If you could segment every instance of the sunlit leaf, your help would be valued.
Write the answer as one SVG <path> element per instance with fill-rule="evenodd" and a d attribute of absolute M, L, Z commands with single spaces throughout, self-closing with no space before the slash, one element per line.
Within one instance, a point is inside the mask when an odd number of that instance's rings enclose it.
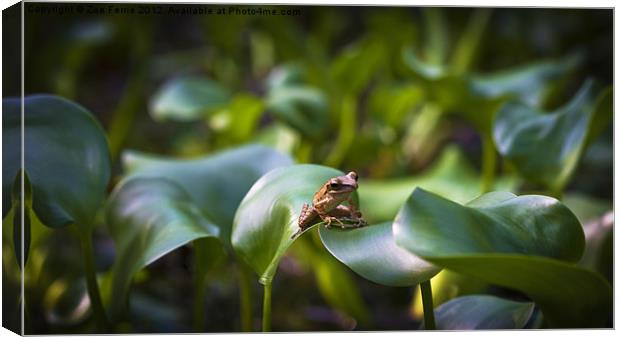
<path fill-rule="evenodd" d="M 522 291 L 532 299 L 541 309 L 550 326 L 557 327 L 585 327 L 600 326 L 604 324 L 611 309 L 611 287 L 599 274 L 577 267 L 573 263 L 582 256 L 584 245 L 584 236 L 577 218 L 563 205 L 551 197 L 532 195 L 518 196 L 505 192 L 487 193 L 463 206 L 417 188 L 396 217 L 394 225 L 394 234 L 399 245 L 436 265 L 495 284 Z"/>
<path fill-rule="evenodd" d="M 328 167 L 313 165 L 295 165 L 286 167 L 275 169 L 261 177 L 252 187 L 243 199 L 235 215 L 231 239 L 233 247 L 237 253 L 260 276 L 260 282 L 264 284 L 271 283 L 277 269 L 280 260 L 288 248 L 295 240 L 290 238 L 298 229 L 297 220 L 304 203 L 311 204 L 313 196 L 329 178 L 343 174 L 342 172 Z"/>
<path fill-rule="evenodd" d="M 535 303 L 529 302 L 520 302 L 509 300 L 487 295 L 470 295 L 456 298 L 439 306 L 435 310 L 436 328 L 440 330 L 466 330 L 497 329 L 523 329 L 534 312 Z"/>
<path fill-rule="evenodd" d="M 110 160 L 105 135 L 100 125 L 90 113 L 81 106 L 60 97 L 45 95 L 26 96 L 24 110 L 24 147 L 25 169 L 31 183 L 33 197 L 32 206 L 42 223 L 55 228 L 74 223 L 85 230 L 91 228 L 95 214 L 103 201 L 107 184 L 110 176 Z M 11 184 L 20 167 L 21 131 L 21 122 L 20 99 L 4 99 L 3 107 L 3 216 L 10 208 L 11 192 Z"/>
<path fill-rule="evenodd" d="M 191 121 L 202 119 L 214 110 L 224 105 L 230 100 L 231 96 L 228 90 L 216 82 L 206 78 L 191 76 L 187 76 L 172 79 L 165 83 L 159 91 L 155 94 L 151 100 L 149 110 L 152 117 L 157 120 Z"/>
<path fill-rule="evenodd" d="M 173 181 L 186 190 L 201 210 L 220 228 L 222 240 L 228 245 L 233 218 L 236 210 L 243 197 L 257 179 L 267 172 L 277 167 L 289 165 L 293 162 L 289 157 L 272 149 L 263 146 L 251 145 L 193 159 L 180 159 L 150 155 L 132 151 L 126 151 L 123 155 L 123 163 L 127 172 L 132 176 L 149 177 L 163 177 Z"/>
<path fill-rule="evenodd" d="M 115 262 L 112 268 L 111 295 L 109 308 L 112 315 L 117 315 L 123 309 L 131 280 L 137 271 L 169 252 L 193 240 L 206 237 L 218 237 L 219 228 L 201 212 L 188 193 L 172 181 L 161 178 L 135 177 L 124 181 L 118 185 L 110 196 L 106 209 L 106 221 L 111 235 L 115 242 L 117 252 Z"/>
<path fill-rule="evenodd" d="M 322 242 L 332 255 L 363 277 L 377 283 L 389 286 L 411 286 L 430 279 L 441 270 L 406 250 L 396 245 L 392 232 L 392 223 L 388 222 L 379 224 L 350 230 L 328 229 L 322 226 L 319 230 Z"/>
<path fill-rule="evenodd" d="M 601 119 L 609 121 L 612 114 L 612 108 L 611 104 L 612 96 L 609 91 L 605 93 L 597 100 L 597 93 L 594 88 L 592 81 L 587 81 L 573 99 L 563 107 L 551 113 L 534 109 L 517 102 L 506 103 L 498 112 L 493 131 L 493 135 L 498 151 L 506 158 L 512 162 L 520 173 L 526 178 L 531 181 L 545 186 L 554 192 L 561 192 L 569 180 L 584 150 L 586 140 L 589 136 L 592 121 L 597 119 L 597 131 L 602 131 Z"/>

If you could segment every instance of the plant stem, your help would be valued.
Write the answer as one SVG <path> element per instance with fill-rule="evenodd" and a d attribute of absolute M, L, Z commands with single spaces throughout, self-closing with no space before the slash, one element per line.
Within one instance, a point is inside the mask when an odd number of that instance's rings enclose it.
<path fill-rule="evenodd" d="M 433 303 L 432 294 L 432 290 L 430 280 L 420 283 L 420 287 L 422 299 L 424 315 L 424 324 L 426 330 L 435 330 L 434 308 Z"/>
<path fill-rule="evenodd" d="M 252 332 L 252 289 L 250 275 L 250 271 L 244 263 L 240 263 L 238 270 L 239 276 L 240 298 L 241 331 L 246 332 Z"/>
<path fill-rule="evenodd" d="M 482 178 L 481 193 L 485 193 L 490 192 L 494 184 L 495 176 L 496 156 L 494 144 L 492 139 L 490 135 L 484 135 L 482 139 Z"/>
<path fill-rule="evenodd" d="M 78 229 L 82 249 L 82 253 L 84 261 L 84 268 L 87 284 L 87 288 L 91 304 L 91 307 L 95 316 L 98 330 L 104 332 L 110 332 L 109 325 L 102 302 L 97 281 L 94 259 L 94 253 L 92 241 L 92 234 L 90 230 L 86 230 Z"/>
<path fill-rule="evenodd" d="M 271 282 L 268 283 L 264 284 L 264 291 L 263 306 L 262 329 L 263 332 L 271 332 L 271 293 L 272 287 Z"/>
<path fill-rule="evenodd" d="M 113 112 L 111 121 L 108 127 L 108 141 L 112 160 L 116 160 L 126 139 L 130 134 L 134 123 L 144 101 L 144 91 L 145 84 L 148 78 L 147 58 L 151 50 L 152 38 L 152 30 L 150 24 L 140 28 L 134 32 L 133 49 L 134 64 L 122 96 L 116 110 Z"/>
<path fill-rule="evenodd" d="M 205 308 L 204 301 L 207 285 L 206 279 L 207 277 L 207 268 L 203 256 L 206 255 L 206 249 L 205 245 L 208 244 L 203 240 L 199 240 L 194 241 L 194 247 L 193 245 L 195 255 L 193 260 L 194 266 L 194 299 L 193 308 L 192 327 L 195 332 L 199 332 L 204 330 L 204 326 Z"/>

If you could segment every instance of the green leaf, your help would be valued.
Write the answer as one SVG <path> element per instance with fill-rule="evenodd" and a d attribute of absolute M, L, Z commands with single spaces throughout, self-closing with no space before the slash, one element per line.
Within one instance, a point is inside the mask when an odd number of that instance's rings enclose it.
<path fill-rule="evenodd" d="M 115 242 L 117 254 L 112 270 L 112 275 L 109 310 L 114 317 L 123 310 L 131 280 L 134 274 L 147 265 L 171 251 L 187 243 L 200 238 L 218 236 L 219 230 L 200 210 L 186 191 L 171 180 L 160 178 L 132 177 L 120 183 L 111 194 L 107 204 L 105 215 L 111 236 Z"/>
<path fill-rule="evenodd" d="M 278 86 L 269 91 L 267 102 L 267 110 L 278 119 L 294 128 L 307 137 L 317 137 L 323 132 L 327 125 L 329 109 L 325 95 L 319 90 L 315 88 L 302 85 L 296 85 L 292 86 Z"/>
<path fill-rule="evenodd" d="M 414 84 L 395 84 L 390 85 L 385 85 L 377 88 L 370 93 L 370 111 L 374 117 L 382 121 L 386 124 L 394 128 L 400 128 L 404 127 L 403 122 L 409 113 L 413 111 L 414 107 L 421 103 L 423 96 L 422 88 L 418 85 Z"/>
<path fill-rule="evenodd" d="M 557 200 L 546 196 L 532 195 L 517 196 L 508 192 L 493 192 L 482 195 L 463 206 L 417 187 L 397 216 L 394 225 L 394 232 L 398 244 L 413 251 L 423 257 L 439 255 L 457 254 L 485 254 L 496 253 L 536 255 L 569 261 L 577 261 L 583 253 L 585 242 L 580 223 L 571 211 Z"/>
<path fill-rule="evenodd" d="M 574 69 L 581 59 L 581 54 L 572 54 L 563 59 L 546 61 L 530 64 L 499 72 L 481 75 L 475 74 L 461 74 L 446 67 L 423 63 L 411 48 L 405 48 L 403 52 L 403 59 L 416 76 L 420 78 L 426 89 L 426 94 L 429 100 L 438 105 L 447 112 L 461 115 L 472 123 L 479 131 L 490 134 L 495 115 L 502 103 L 511 98 L 535 106 L 541 105 L 544 97 L 545 90 L 552 81 Z"/>
<path fill-rule="evenodd" d="M 488 295 L 472 295 L 457 298 L 443 304 L 435 309 L 436 328 L 440 330 L 454 330 L 507 329 L 523 329 L 533 314 L 535 305 L 531 302 L 519 302 Z"/>
<path fill-rule="evenodd" d="M 471 77 L 471 84 L 473 93 L 488 98 L 503 96 L 507 98 L 511 97 L 530 106 L 540 106 L 543 102 L 547 88 L 551 82 L 572 71 L 582 62 L 583 56 L 581 53 L 572 53 L 563 58 L 554 60 L 541 61 L 489 74 L 475 75 Z"/>
<path fill-rule="evenodd" d="M 493 135 L 498 151 L 515 165 L 516 169 L 526 178 L 531 181 L 545 186 L 555 193 L 561 192 L 569 181 L 585 147 L 586 139 L 593 136 L 590 130 L 593 120 L 601 121 L 597 115 L 612 115 L 611 96 L 608 91 L 602 100 L 596 100 L 596 93 L 592 81 L 587 81 L 569 103 L 553 112 L 549 113 L 531 108 L 521 103 L 511 102 L 504 105 L 498 113 L 494 126 Z M 598 125 L 598 131 L 603 129 Z"/>
<path fill-rule="evenodd" d="M 361 276 L 374 282 L 389 286 L 411 286 L 430 279 L 441 270 L 406 250 L 396 245 L 392 232 L 392 222 L 387 222 L 351 230 L 328 229 L 322 226 L 319 230 L 322 242 L 331 254 Z"/>
<path fill-rule="evenodd" d="M 123 165 L 130 176 L 153 177 L 162 177 L 172 180 L 187 191 L 201 211 L 220 228 L 222 241 L 228 246 L 233 219 L 236 210 L 243 197 L 257 179 L 267 172 L 277 167 L 290 165 L 293 161 L 287 156 L 267 147 L 255 145 L 250 145 L 193 159 L 178 159 L 149 155 L 133 151 L 126 151 L 123 155 Z"/>
<path fill-rule="evenodd" d="M 365 180 L 359 184 L 360 203 L 364 208 L 364 216 L 370 223 L 391 220 L 397 214 L 400 208 L 415 188 L 420 187 L 459 202 L 465 202 L 479 195 L 480 187 L 479 176 L 471 165 L 469 165 L 466 157 L 455 145 L 445 148 L 435 164 L 418 176 L 388 179 Z M 510 190 L 515 188 L 516 180 L 509 177 L 503 177 L 496 180 L 495 189 Z"/>
<path fill-rule="evenodd" d="M 77 104 L 57 96 L 44 95 L 26 96 L 24 110 L 24 151 L 25 169 L 30 181 L 33 196 L 32 207 L 43 224 L 55 228 L 75 223 L 80 227 L 87 230 L 91 228 L 95 214 L 104 200 L 106 188 L 110 175 L 110 160 L 105 135 L 100 125 L 88 111 Z M 20 99 L 3 99 L 3 216 L 11 207 L 11 184 L 20 167 L 21 131 Z"/>
<path fill-rule="evenodd" d="M 257 126 L 259 120 L 264 110 L 264 102 L 259 98 L 249 94 L 238 94 L 232 98 L 230 102 L 223 108 L 213 113 L 209 120 L 210 127 L 218 133 L 218 138 L 224 138 L 228 139 L 234 143 L 240 143 L 250 138 Z"/>
<path fill-rule="evenodd" d="M 288 248 L 295 240 L 290 238 L 298 229 L 297 220 L 304 203 L 312 204 L 313 196 L 328 179 L 337 176 L 344 174 L 340 171 L 327 167 L 316 165 L 294 165 L 275 169 L 261 177 L 252 187 L 243 199 L 235 215 L 231 239 L 233 247 L 238 255 L 259 275 L 261 284 L 267 284 L 271 283 L 280 260 Z"/>
<path fill-rule="evenodd" d="M 334 59 L 329 69 L 329 77 L 333 84 L 330 90 L 338 90 L 337 95 L 343 95 L 348 94 L 356 96 L 368 86 L 373 77 L 385 64 L 386 53 L 385 46 L 379 38 L 368 38 L 348 47 Z"/>
<path fill-rule="evenodd" d="M 164 84 L 160 90 L 154 95 L 150 102 L 150 106 L 149 110 L 152 117 L 157 120 L 189 121 L 200 120 L 216 109 L 223 106 L 228 103 L 231 97 L 230 92 L 216 82 L 205 78 L 193 76 L 185 76 L 170 80 Z"/>
<path fill-rule="evenodd" d="M 468 23 L 455 48 L 451 61 L 451 65 L 455 72 L 459 73 L 467 71 L 471 66 L 479 48 L 479 46 L 482 41 L 483 34 L 490 18 L 492 9 L 486 8 L 478 8 L 473 11 L 469 19 Z"/>
<path fill-rule="evenodd" d="M 518 197 L 508 192 L 496 192 L 488 193 L 463 206 L 417 188 L 396 217 L 393 229 L 397 244 L 436 265 L 495 284 L 522 291 L 538 304 L 551 327 L 584 327 L 603 326 L 611 309 L 611 287 L 600 275 L 575 266 L 573 262 L 580 258 L 584 247 L 584 235 L 578 220 L 566 207 L 553 198 L 533 195 Z"/>

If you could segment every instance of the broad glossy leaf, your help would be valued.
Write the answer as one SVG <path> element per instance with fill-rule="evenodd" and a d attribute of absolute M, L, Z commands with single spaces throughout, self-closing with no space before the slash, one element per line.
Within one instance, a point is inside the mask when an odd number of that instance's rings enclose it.
<path fill-rule="evenodd" d="M 406 250 L 396 245 L 392 232 L 392 222 L 386 222 L 379 224 L 350 230 L 328 229 L 321 225 L 319 231 L 322 242 L 332 255 L 363 277 L 377 283 L 389 286 L 411 286 L 430 279 L 439 272 L 439 268 L 425 261 Z"/>
<path fill-rule="evenodd" d="M 575 262 L 582 256 L 585 242 L 582 229 L 578 220 L 568 208 L 555 199 L 546 196 L 532 195 L 517 196 L 508 192 L 493 192 L 485 194 L 471 201 L 464 206 L 418 188 L 412 194 L 397 216 L 394 223 L 394 233 L 398 244 L 423 256 L 455 254 L 484 254 L 497 253 L 535 255 Z"/>
<path fill-rule="evenodd" d="M 317 137 L 323 132 L 327 124 L 329 109 L 326 97 L 320 90 L 312 87 L 300 85 L 295 85 L 291 86 L 280 86 L 276 87 L 269 92 L 267 100 L 267 110 L 278 119 L 294 128 L 306 136 L 311 137 Z"/>
<path fill-rule="evenodd" d="M 612 112 L 611 100 L 612 96 L 608 93 L 598 101 L 592 80 L 584 84 L 576 95 L 569 103 L 555 111 L 550 113 L 531 108 L 521 103 L 515 102 L 508 103 L 498 112 L 493 131 L 493 135 L 498 151 L 506 158 L 511 161 L 522 175 L 529 180 L 545 186 L 555 192 L 560 192 L 568 182 L 580 158 L 590 131 L 592 121 L 602 119 L 596 115 L 611 116 Z M 597 127 L 599 132 L 603 127 Z"/>
<path fill-rule="evenodd" d="M 97 121 L 86 109 L 70 101 L 56 96 L 44 95 L 26 96 L 24 110 L 24 146 L 25 168 L 33 190 L 33 209 L 44 225 L 55 228 L 75 223 L 81 228 L 88 229 L 92 225 L 95 214 L 103 201 L 107 184 L 110 176 L 110 159 L 105 134 Z M 4 99 L 3 107 L 3 217 L 11 207 L 10 202 L 11 184 L 20 167 L 21 129 L 20 99 Z"/>
<path fill-rule="evenodd" d="M 473 295 L 467 296 L 459 297 L 441 305 L 435 309 L 436 328 L 440 330 L 454 330 L 507 329 L 523 329 L 533 314 L 535 305 L 531 302 L 519 302 L 488 295 Z"/>
<path fill-rule="evenodd" d="M 465 202 L 479 195 L 480 187 L 480 178 L 463 153 L 455 145 L 445 148 L 435 164 L 418 176 L 402 178 L 365 180 L 359 184 L 360 201 L 364 208 L 364 215 L 370 223 L 392 220 L 414 189 L 420 187 L 455 201 L 460 202 Z M 495 184 L 495 188 L 499 190 L 513 190 L 516 186 L 516 179 L 508 177 L 500 177 Z"/>
<path fill-rule="evenodd" d="M 258 178 L 267 172 L 277 167 L 290 165 L 292 161 L 289 157 L 266 146 L 250 145 L 194 159 L 180 159 L 150 155 L 132 151 L 128 151 L 123 154 L 123 163 L 126 170 L 131 176 L 152 177 L 161 177 L 169 179 L 175 182 L 185 189 L 192 198 L 197 206 L 220 228 L 222 240 L 228 245 L 233 218 L 236 210 L 243 197 Z"/>
<path fill-rule="evenodd" d="M 217 237 L 219 233 L 218 227 L 202 213 L 191 197 L 181 186 L 170 180 L 162 178 L 130 177 L 119 184 L 111 194 L 106 209 L 105 216 L 111 236 L 115 242 L 117 254 L 112 270 L 110 309 L 114 316 L 123 309 L 131 279 L 135 273 L 158 258 L 187 243 L 200 238 Z"/>
<path fill-rule="evenodd" d="M 150 103 L 150 113 L 153 118 L 157 120 L 192 121 L 201 119 L 214 110 L 226 104 L 230 100 L 231 96 L 230 92 L 216 82 L 206 78 L 191 76 L 185 76 L 167 81 L 160 90 L 155 94 Z"/>
<path fill-rule="evenodd" d="M 287 249 L 294 241 L 291 237 L 298 229 L 297 220 L 304 203 L 311 204 L 313 196 L 329 178 L 344 174 L 340 171 L 327 167 L 316 165 L 294 165 L 273 170 L 261 177 L 248 192 L 239 206 L 235 215 L 231 239 L 233 247 L 237 253 L 259 275 L 261 283 L 266 284 L 270 283 L 274 276 L 279 262 Z"/>
<path fill-rule="evenodd" d="M 398 244 L 434 264 L 492 283 L 522 291 L 539 305 L 550 325 L 557 327 L 580 327 L 603 326 L 611 309 L 611 287 L 599 274 L 575 266 L 573 262 L 580 258 L 584 245 L 583 231 L 576 217 L 562 204 L 550 197 L 531 195 L 518 197 L 508 192 L 496 192 L 488 193 L 463 206 L 417 188 L 402 208 L 394 223 L 394 233 Z"/>

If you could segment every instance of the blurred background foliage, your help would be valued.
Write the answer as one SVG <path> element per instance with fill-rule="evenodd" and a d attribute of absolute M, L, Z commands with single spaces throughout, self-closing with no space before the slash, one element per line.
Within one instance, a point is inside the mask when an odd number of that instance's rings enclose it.
<path fill-rule="evenodd" d="M 495 110 L 510 96 L 544 111 L 553 111 L 572 99 L 588 77 L 602 87 L 613 84 L 613 10 L 533 8 L 527 9 L 295 6 L 293 16 L 235 15 L 170 15 L 166 4 L 161 15 L 53 15 L 27 14 L 25 30 L 25 94 L 52 93 L 80 103 L 94 113 L 107 132 L 113 164 L 111 190 L 127 168 L 121 159 L 125 149 L 179 158 L 193 158 L 248 143 L 266 144 L 287 154 L 300 163 L 316 163 L 359 172 L 361 209 L 371 223 L 392 219 L 413 188 L 420 185 L 461 203 L 473 199 L 485 189 L 503 189 L 523 193 L 545 190 L 545 186 L 518 177 L 515 167 L 497 157 L 490 165 L 482 160 L 484 151 L 496 152 L 490 137 Z M 280 276 L 274 280 L 273 329 L 295 331 L 358 329 L 400 330 L 417 328 L 422 314 L 416 289 L 380 286 L 358 276 L 329 256 L 314 234 L 302 237 L 280 264 Z M 79 243 L 67 241 L 62 229 L 54 231 L 33 224 L 31 256 L 26 276 L 28 333 L 78 332 L 93 324 L 84 308 L 86 290 L 80 263 L 72 258 L 79 252 Z M 183 246 L 138 272 L 132 287 L 131 318 L 122 332 L 192 332 L 192 262 L 194 251 Z M 602 217 L 612 207 L 612 128 L 609 124 L 584 152 L 564 193 L 564 202 L 576 213 L 591 237 L 584 264 L 611 278 L 609 218 Z M 232 263 L 223 263 L 207 274 L 204 332 L 240 331 L 237 270 Z M 458 295 L 485 291 L 519 299 L 521 295 L 445 271 L 432 280 L 437 305 Z M 106 226 L 98 226 L 94 240 L 98 272 L 110 270 L 116 252 Z M 7 79 L 18 77 L 19 55 L 7 53 L 3 67 Z M 254 313 L 260 312 L 260 285 L 253 281 Z M 4 292 L 14 290 L 16 280 L 5 279 L 15 270 L 5 272 Z M 5 87 L 4 96 L 19 96 L 19 88 Z M 3 260 L 11 259 L 11 249 L 3 248 Z M 483 176 L 495 176 L 485 188 Z"/>

